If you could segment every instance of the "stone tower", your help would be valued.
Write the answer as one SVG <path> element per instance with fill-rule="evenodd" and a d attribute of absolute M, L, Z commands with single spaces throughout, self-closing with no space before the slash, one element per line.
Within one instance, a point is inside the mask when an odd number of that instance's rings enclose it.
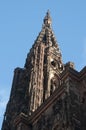
<path fill-rule="evenodd" d="M 64 65 L 62 61 L 62 56 L 59 47 L 52 30 L 52 19 L 51 19 L 49 11 L 48 10 L 45 17 L 44 17 L 42 29 L 34 43 L 27 56 L 24 68 L 16 68 L 14 72 L 14 76 L 13 81 L 10 97 L 7 105 L 2 126 L 2 130 L 48 130 L 46 129 L 53 130 L 85 130 L 85 123 L 86 115 L 85 117 L 86 109 L 85 111 L 86 105 L 86 79 L 85 81 L 86 75 L 86 68 L 84 68 L 81 72 L 77 72 L 74 68 L 74 64 L 72 62 L 68 62 L 68 63 Z M 83 119 L 82 117 L 83 114 Z"/>
<path fill-rule="evenodd" d="M 28 104 L 29 110 L 29 114 L 30 114 L 38 108 L 52 93 L 58 86 L 60 82 L 59 75 L 63 70 L 63 65 L 62 61 L 61 52 L 60 51 L 51 26 L 52 23 L 49 11 L 48 11 L 44 19 L 44 21 L 42 29 L 37 38 L 33 46 L 30 51 L 30 52 L 27 56 L 26 62 L 25 64 L 25 68 L 28 72 L 29 69 L 29 75 L 28 88 L 27 86 L 28 91 L 27 95 L 29 96 L 29 106 Z"/>

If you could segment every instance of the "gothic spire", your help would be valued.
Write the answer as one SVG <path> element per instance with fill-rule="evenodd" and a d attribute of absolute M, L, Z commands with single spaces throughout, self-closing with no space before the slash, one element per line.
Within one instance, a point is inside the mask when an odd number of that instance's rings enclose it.
<path fill-rule="evenodd" d="M 52 22 L 52 21 L 49 10 L 48 10 L 43 20 L 43 24 L 42 29 L 37 38 L 35 43 L 43 43 L 47 45 L 48 46 L 49 46 L 53 45 L 58 46 L 58 44 L 53 31 L 51 26 Z"/>

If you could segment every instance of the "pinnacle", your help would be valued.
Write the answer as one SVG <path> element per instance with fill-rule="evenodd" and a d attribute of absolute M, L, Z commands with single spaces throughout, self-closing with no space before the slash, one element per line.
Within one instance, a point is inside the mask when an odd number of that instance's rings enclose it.
<path fill-rule="evenodd" d="M 50 15 L 50 11 L 48 10 L 44 19 L 44 25 L 48 27 L 50 27 L 52 22 Z"/>

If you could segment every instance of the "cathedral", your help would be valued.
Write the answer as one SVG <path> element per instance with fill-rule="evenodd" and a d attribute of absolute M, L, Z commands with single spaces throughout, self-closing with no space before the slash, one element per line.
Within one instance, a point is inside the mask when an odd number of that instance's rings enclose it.
<path fill-rule="evenodd" d="M 14 75 L 13 80 L 12 87 L 9 100 L 7 104 L 2 125 L 2 130 L 86 130 L 86 67 L 85 67 L 79 72 L 75 70 L 73 62 L 69 62 L 65 64 L 63 63 L 62 59 L 62 55 L 59 46 L 52 29 L 52 19 L 51 19 L 49 11 L 48 11 L 45 16 L 43 21 L 43 25 L 41 30 L 32 47 L 27 55 L 26 61 L 24 67 L 22 68 L 17 67 L 14 71 Z"/>

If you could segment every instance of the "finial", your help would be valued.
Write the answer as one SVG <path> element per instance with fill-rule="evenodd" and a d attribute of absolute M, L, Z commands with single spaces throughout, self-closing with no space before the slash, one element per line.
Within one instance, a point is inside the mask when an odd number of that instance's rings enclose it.
<path fill-rule="evenodd" d="M 48 10 L 44 19 L 44 24 L 49 27 L 51 26 L 52 21 L 50 15 L 50 11 Z"/>

